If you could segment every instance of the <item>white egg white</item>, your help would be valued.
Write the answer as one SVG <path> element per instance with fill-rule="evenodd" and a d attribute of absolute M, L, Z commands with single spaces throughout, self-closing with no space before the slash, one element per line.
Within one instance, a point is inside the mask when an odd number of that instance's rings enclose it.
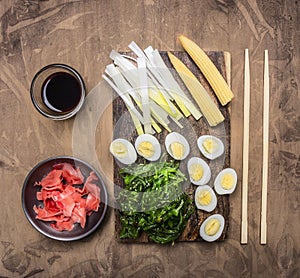
<path fill-rule="evenodd" d="M 224 168 L 216 177 L 214 183 L 214 188 L 216 192 L 220 195 L 229 194 L 233 193 L 236 187 L 237 183 L 237 175 L 235 170 L 231 168 Z M 228 189 L 222 187 L 221 182 L 222 178 L 227 174 L 231 174 L 232 175 L 234 179 L 234 183 L 232 188 Z"/>
<path fill-rule="evenodd" d="M 176 132 L 172 132 L 168 134 L 165 139 L 165 144 L 167 152 L 175 159 L 178 160 L 183 160 L 187 157 L 190 152 L 190 147 L 188 142 L 185 137 L 180 134 Z M 175 158 L 170 148 L 171 144 L 175 142 L 176 142 L 181 143 L 184 147 L 184 153 L 182 157 L 180 158 Z"/>
<path fill-rule="evenodd" d="M 198 209 L 203 210 L 209 212 L 213 211 L 216 208 L 217 204 L 217 198 L 215 193 L 213 189 L 208 185 L 200 185 L 202 186 L 198 186 L 195 191 L 195 197 L 194 195 L 195 204 Z M 197 195 L 201 193 L 203 191 L 209 191 L 212 197 L 212 199 L 210 203 L 206 205 L 202 205 L 198 202 L 197 197 Z"/>
<path fill-rule="evenodd" d="M 191 157 L 188 162 L 187 165 L 187 167 L 191 183 L 195 184 L 196 185 L 203 185 L 208 183 L 211 177 L 211 170 L 208 164 L 202 159 L 198 157 Z M 203 170 L 203 175 L 201 179 L 197 180 L 192 179 L 191 166 L 194 164 L 202 166 Z"/>
<path fill-rule="evenodd" d="M 212 242 L 218 239 L 221 235 L 224 229 L 225 223 L 224 217 L 222 215 L 218 214 L 214 214 L 210 216 L 201 224 L 200 229 L 200 235 L 205 241 Z M 206 224 L 212 219 L 216 219 L 220 221 L 220 226 L 219 230 L 215 234 L 211 236 L 207 234 L 206 235 L 205 228 Z"/>
<path fill-rule="evenodd" d="M 155 161 L 159 159 L 161 155 L 161 146 L 157 138 L 152 135 L 148 134 L 143 134 L 138 136 L 135 142 L 135 147 L 138 154 L 142 156 L 146 159 L 150 161 Z M 149 142 L 153 145 L 154 149 L 154 153 L 151 157 L 147 157 L 140 153 L 138 149 L 139 145 L 143 142 Z"/>
<path fill-rule="evenodd" d="M 119 161 L 122 163 L 127 165 L 132 164 L 136 161 L 137 157 L 137 155 L 134 146 L 127 140 L 125 139 L 119 138 L 114 140 L 113 140 L 110 145 L 110 151 L 113 156 Z M 119 155 L 115 153 L 113 149 L 113 144 L 118 142 L 124 144 L 127 150 L 127 154 L 123 157 L 117 156 Z"/>
<path fill-rule="evenodd" d="M 197 144 L 200 151 L 205 157 L 211 160 L 213 160 L 221 156 L 224 152 L 224 145 L 222 141 L 218 138 L 212 135 L 202 135 L 204 136 L 200 136 L 197 140 Z M 216 151 L 212 153 L 206 152 L 208 151 L 204 149 L 203 142 L 207 139 L 212 139 L 217 143 L 218 147 Z"/>

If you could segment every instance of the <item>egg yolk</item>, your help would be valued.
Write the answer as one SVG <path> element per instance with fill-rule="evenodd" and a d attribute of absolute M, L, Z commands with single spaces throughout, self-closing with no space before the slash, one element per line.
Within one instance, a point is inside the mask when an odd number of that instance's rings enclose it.
<path fill-rule="evenodd" d="M 124 144 L 120 142 L 114 142 L 112 145 L 112 151 L 117 157 L 122 158 L 126 157 L 126 156 L 128 152 L 126 147 L 125 144 Z"/>
<path fill-rule="evenodd" d="M 143 156 L 147 158 L 148 158 L 153 156 L 155 151 L 153 144 L 151 142 L 145 141 L 146 142 L 141 142 L 138 146 L 138 152 Z"/>
<path fill-rule="evenodd" d="M 204 171 L 203 167 L 199 164 L 192 164 L 190 167 L 190 173 L 191 177 L 194 181 L 198 181 L 203 177 Z"/>
<path fill-rule="evenodd" d="M 217 141 L 211 138 L 207 138 L 209 139 L 204 140 L 203 144 L 202 144 L 204 148 L 207 152 L 211 154 L 216 152 L 217 151 L 219 147 L 218 142 L 215 142 Z"/>
<path fill-rule="evenodd" d="M 228 173 L 228 174 L 223 175 L 221 179 L 221 183 L 220 181 L 222 188 L 223 188 L 227 190 L 231 189 L 234 185 L 234 178 L 232 174 Z"/>
<path fill-rule="evenodd" d="M 184 145 L 179 142 L 174 142 L 170 144 L 170 148 L 171 152 L 175 159 L 181 159 L 184 155 L 185 150 Z"/>
<path fill-rule="evenodd" d="M 212 236 L 216 234 L 219 230 L 221 226 L 220 220 L 212 218 L 214 219 L 210 219 L 205 226 L 204 230 L 207 235 Z"/>
<path fill-rule="evenodd" d="M 211 203 L 212 199 L 212 197 L 211 193 L 207 190 L 201 190 L 203 191 L 199 191 L 196 198 L 197 198 L 197 202 L 201 205 L 203 206 L 208 205 Z"/>

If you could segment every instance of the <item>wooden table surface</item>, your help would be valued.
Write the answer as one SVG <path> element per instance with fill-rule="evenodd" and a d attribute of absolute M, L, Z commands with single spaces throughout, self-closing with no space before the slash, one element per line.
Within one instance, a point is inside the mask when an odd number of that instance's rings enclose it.
<path fill-rule="evenodd" d="M 6 0 L 0 2 L 1 29 L 0 40 L 0 81 L 1 99 L 0 146 L 1 203 L 0 218 L 0 277 L 300 277 L 300 223 L 299 219 L 300 199 L 299 100 L 298 85 L 300 73 L 299 1 L 236 0 L 170 1 L 147 0 L 143 1 L 73 0 L 66 1 Z M 185 34 L 206 50 L 227 51 L 231 53 L 231 75 L 232 87 L 235 97 L 231 105 L 234 116 L 232 120 L 232 167 L 236 169 L 239 177 L 238 187 L 230 199 L 230 219 L 228 237 L 224 242 L 210 243 L 177 243 L 173 246 L 122 244 L 115 241 L 114 234 L 114 211 L 110 208 L 103 224 L 91 237 L 75 242 L 63 243 L 49 239 L 38 233 L 26 219 L 21 207 L 21 189 L 26 175 L 31 168 L 40 161 L 55 155 L 76 155 L 97 166 L 99 161 L 107 180 L 112 177 L 112 159 L 107 150 L 112 134 L 112 110 L 106 95 L 101 76 L 106 65 L 110 63 L 109 54 L 111 50 L 126 51 L 129 43 L 134 40 L 142 47 L 150 45 L 161 50 L 182 50 L 177 38 L 179 34 Z M 34 74 L 43 66 L 56 62 L 69 64 L 78 70 L 84 78 L 88 92 L 86 108 L 73 119 L 58 122 L 46 119 L 34 109 L 29 96 L 29 87 Z M 242 138 L 243 116 L 243 65 L 245 48 L 249 48 L 251 72 L 250 154 L 249 169 L 249 240 L 247 245 L 240 245 L 241 212 Z M 263 59 L 264 49 L 269 49 L 270 65 L 270 128 L 269 151 L 268 226 L 267 245 L 260 245 L 260 222 L 262 155 Z M 98 107 L 102 112 L 90 135 L 82 121 L 95 93 L 103 94 L 104 103 Z M 91 155 L 84 150 L 86 146 L 93 150 Z"/>

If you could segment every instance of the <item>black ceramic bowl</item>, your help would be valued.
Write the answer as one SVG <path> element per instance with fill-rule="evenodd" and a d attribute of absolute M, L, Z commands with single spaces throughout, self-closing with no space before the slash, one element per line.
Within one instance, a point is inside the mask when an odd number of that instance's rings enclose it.
<path fill-rule="evenodd" d="M 101 224 L 106 214 L 108 198 L 106 187 L 100 175 L 87 163 L 77 158 L 66 156 L 61 156 L 59 157 L 49 158 L 37 164 L 28 174 L 24 182 L 22 192 L 22 204 L 25 215 L 29 221 L 39 232 L 52 239 L 63 241 L 72 241 L 84 238 L 94 232 Z M 50 222 L 47 222 L 37 219 L 35 211 L 33 210 L 33 206 L 41 204 L 42 202 L 37 200 L 36 193 L 41 190 L 41 186 L 34 186 L 35 183 L 41 181 L 43 177 L 49 173 L 53 169 L 52 166 L 59 163 L 69 163 L 75 167 L 79 167 L 85 179 L 89 176 L 90 172 L 94 171 L 98 178 L 97 184 L 100 188 L 100 196 L 101 200 L 99 208 L 97 212 L 93 212 L 90 216 L 87 216 L 85 226 L 83 229 L 77 222 L 72 231 L 57 231 L 50 226 Z"/>

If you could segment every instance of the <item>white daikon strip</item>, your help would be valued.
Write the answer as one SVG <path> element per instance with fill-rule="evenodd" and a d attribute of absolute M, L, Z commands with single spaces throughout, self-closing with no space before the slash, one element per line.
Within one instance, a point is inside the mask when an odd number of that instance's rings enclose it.
<path fill-rule="evenodd" d="M 122 88 L 121 90 L 127 93 L 132 90 L 130 85 L 121 74 L 117 67 L 113 64 L 111 64 L 106 66 L 105 73 L 109 75 L 113 80 L 117 87 Z"/>
<path fill-rule="evenodd" d="M 169 94 L 167 90 L 164 89 L 161 85 L 156 79 L 148 67 L 148 75 L 149 79 L 148 84 L 152 84 L 152 86 L 150 86 L 150 91 L 149 96 L 167 112 L 171 116 L 176 118 L 176 120 L 180 120 L 183 116 L 183 115 L 180 110 L 176 107 L 172 101 L 173 99 Z"/>
<path fill-rule="evenodd" d="M 168 124 L 169 122 L 169 117 L 168 119 L 169 114 L 160 106 L 153 101 L 150 100 L 150 107 L 151 113 L 158 115 L 162 119 L 164 123 Z"/>
<path fill-rule="evenodd" d="M 202 115 L 201 113 L 193 103 L 185 94 L 166 65 L 161 56 L 158 50 L 157 49 L 152 52 L 152 59 L 154 64 L 157 68 L 158 71 L 162 77 L 166 82 L 167 83 L 166 88 L 169 89 L 169 93 L 175 98 L 180 98 L 180 99 L 183 103 L 193 116 L 196 120 L 200 119 Z"/>
<path fill-rule="evenodd" d="M 113 49 L 110 53 L 109 57 L 114 61 L 117 56 L 118 58 L 119 54 L 121 57 L 121 54 L 114 50 Z"/>
<path fill-rule="evenodd" d="M 138 78 L 137 68 L 130 62 L 128 60 L 118 53 L 114 51 L 112 51 L 110 57 L 114 59 L 114 63 L 120 68 L 121 75 L 122 74 L 133 88 L 135 88 L 139 87 Z M 160 90 L 161 95 L 162 93 L 161 100 L 160 102 L 156 97 L 156 100 L 159 105 L 163 104 L 163 109 L 165 109 L 170 115 L 174 117 L 178 120 L 183 116 L 170 100 L 170 97 L 165 90 L 161 89 Z M 149 86 L 157 89 L 157 86 L 161 87 L 162 86 L 158 83 L 154 84 L 155 79 L 148 78 L 148 84 Z M 134 99 L 138 98 L 136 93 L 138 92 L 136 91 L 131 91 L 131 95 Z M 167 105 L 164 104 L 166 103 Z"/>
<path fill-rule="evenodd" d="M 128 107 L 128 108 L 132 110 L 132 111 L 136 116 L 143 125 L 144 123 L 144 121 L 142 116 L 141 115 L 134 106 L 130 98 L 129 98 L 121 91 L 119 89 L 107 76 L 103 75 L 102 76 L 103 78 L 112 88 L 122 99 Z"/>
<path fill-rule="evenodd" d="M 121 73 L 119 69 L 113 64 L 111 64 L 106 67 L 105 73 L 113 80 L 116 85 L 122 92 L 130 94 L 130 95 L 134 100 L 137 104 L 140 103 L 141 103 L 141 99 L 139 93 L 135 90 L 132 89 L 132 87 Z"/>
<path fill-rule="evenodd" d="M 143 58 L 147 61 L 148 59 L 147 57 L 141 48 L 133 41 L 127 46 L 138 56 L 136 57 Z"/>
<path fill-rule="evenodd" d="M 180 108 L 183 113 L 186 117 L 190 116 L 191 113 L 190 112 L 185 105 L 182 100 L 180 96 L 177 95 L 179 94 L 174 94 L 174 90 L 171 90 L 172 87 L 171 86 L 168 81 L 168 77 L 165 76 L 161 73 L 165 70 L 155 65 L 155 61 L 153 53 L 155 53 L 153 52 L 151 53 L 147 53 L 149 57 L 149 60 L 152 60 L 152 64 L 150 68 L 149 68 L 151 72 L 160 84 L 160 87 L 162 87 L 164 91 L 165 91 L 170 95 L 172 100 L 176 100 L 175 101 Z"/>
<path fill-rule="evenodd" d="M 128 93 L 136 100 L 141 101 L 140 98 L 139 90 L 135 89 L 139 87 L 137 80 L 138 80 L 137 69 L 135 69 L 134 73 L 131 69 L 131 71 L 127 71 L 125 67 L 123 67 L 122 61 L 118 59 L 116 59 L 117 62 L 120 68 L 119 70 L 122 75 L 123 75 L 131 86 L 133 89 Z M 173 106 L 177 113 L 173 113 L 167 103 L 165 103 L 166 99 L 162 96 L 160 101 L 158 98 L 154 99 L 162 108 L 172 116 L 176 116 L 176 119 L 179 120 L 182 116 L 178 109 L 177 111 L 176 108 L 172 103 L 169 104 Z M 155 88 L 157 90 L 156 86 L 152 85 L 151 88 Z"/>
<path fill-rule="evenodd" d="M 144 58 L 140 57 L 137 58 L 138 68 L 139 81 L 140 87 L 140 91 L 142 103 L 142 108 L 144 120 L 144 127 L 145 133 L 150 133 L 151 131 L 150 113 L 149 102 L 148 86 L 147 79 L 146 62 Z"/>
<path fill-rule="evenodd" d="M 115 60 L 121 60 L 124 65 L 128 70 L 132 70 L 136 69 L 136 66 L 126 58 L 122 55 L 116 51 L 114 50 L 112 50 L 110 54 L 110 58 L 115 62 Z M 133 60 L 134 60 L 136 59 L 129 57 Z"/>
<path fill-rule="evenodd" d="M 130 68 L 127 64 L 127 62 L 125 58 L 121 56 L 119 58 L 119 56 L 115 58 L 114 63 L 116 65 L 119 67 L 121 72 L 126 78 L 133 88 L 138 86 L 138 78 L 137 69 L 134 65 L 129 62 L 131 64 Z"/>
<path fill-rule="evenodd" d="M 148 66 L 149 71 L 148 72 L 149 78 L 154 85 L 157 89 L 158 90 L 159 90 L 163 97 L 170 109 L 171 109 L 172 113 L 176 113 L 176 108 L 175 110 L 173 103 L 170 101 L 173 100 L 173 97 L 169 94 L 167 90 L 164 89 L 155 77 L 155 69 L 150 66 Z"/>
<path fill-rule="evenodd" d="M 144 48 L 144 52 L 148 59 L 150 64 L 155 67 L 155 64 L 154 59 L 152 53 L 154 50 L 152 46 L 148 46 L 145 50 Z"/>
<path fill-rule="evenodd" d="M 135 127 L 138 135 L 144 134 L 144 131 L 140 121 L 139 120 L 129 107 L 125 104 L 127 109 L 128 110 L 130 114 Z"/>
<path fill-rule="evenodd" d="M 130 85 L 125 79 L 120 72 L 119 69 L 112 64 L 111 64 L 106 67 L 105 73 L 114 81 L 114 82 L 119 89 L 120 91 L 124 92 L 125 96 L 127 93 L 127 97 L 132 96 L 132 97 L 139 108 L 142 110 L 141 98 L 137 91 L 133 89 Z M 155 121 L 155 120 L 150 117 L 150 120 L 152 125 L 156 132 L 161 132 L 161 128 L 159 127 Z M 153 129 L 152 131 L 151 129 L 151 134 L 154 133 Z"/>
<path fill-rule="evenodd" d="M 149 97 L 165 110 L 169 115 L 175 118 L 177 119 L 175 120 L 180 120 L 183 116 L 179 109 L 171 102 L 170 101 L 170 105 L 174 108 L 175 113 L 171 110 L 166 100 L 163 96 L 161 90 L 160 90 L 156 87 L 152 88 L 151 86 L 149 89 Z"/>
<path fill-rule="evenodd" d="M 162 118 L 159 117 L 161 116 L 157 115 L 159 114 L 153 113 L 153 118 L 163 126 L 167 131 L 171 132 L 171 130 L 166 122 L 164 122 Z"/>
<path fill-rule="evenodd" d="M 156 115 L 159 115 L 160 120 L 159 122 L 164 126 L 165 126 L 170 123 L 169 118 L 175 122 L 180 128 L 184 128 L 183 127 L 180 123 L 176 118 L 171 116 L 160 106 L 154 102 L 153 101 L 151 102 L 150 100 L 150 108 L 152 113 Z"/>
<path fill-rule="evenodd" d="M 146 66 L 152 75 L 156 76 L 156 73 L 151 64 L 145 53 L 143 51 L 133 40 L 129 45 L 129 47 L 137 57 L 142 58 L 144 58 L 146 63 Z M 170 101 L 170 97 L 171 98 L 167 91 L 163 89 L 161 89 L 161 92 L 167 103 L 172 112 L 172 114 L 176 113 L 176 111 L 174 107 Z M 161 87 L 159 83 L 150 75 L 151 79 L 157 87 Z M 149 72 L 148 73 L 149 75 Z"/>
<path fill-rule="evenodd" d="M 143 128 L 140 121 L 133 111 L 132 110 L 126 103 L 125 101 L 125 105 L 130 114 L 131 117 L 135 127 L 138 135 L 144 134 Z M 104 78 L 106 81 L 109 80 Z M 109 83 L 110 85 L 112 84 L 110 83 Z"/>
<path fill-rule="evenodd" d="M 171 131 L 168 125 L 170 119 L 175 122 L 178 126 L 182 128 L 182 126 L 178 120 L 182 118 L 183 116 L 176 106 L 171 102 L 169 94 L 153 76 L 152 77 L 148 67 L 147 77 L 148 93 L 150 116 L 150 121 L 153 127 L 158 132 L 162 132 L 155 120 L 169 131 Z M 106 73 L 114 82 L 120 91 L 128 93 L 134 100 L 140 109 L 143 111 L 142 102 L 140 91 L 139 75 L 137 67 L 124 56 L 113 50 L 109 56 L 114 60 L 114 65 L 108 66 Z M 137 55 L 146 57 L 147 56 L 141 53 L 143 52 L 136 44 L 132 44 Z M 147 58 L 146 63 L 146 67 L 151 66 L 151 62 Z M 149 93 L 149 89 L 151 90 L 151 94 Z"/>
<path fill-rule="evenodd" d="M 177 119 L 171 116 L 170 116 L 173 121 L 181 128 L 183 128 L 183 125 L 178 121 L 177 120 Z"/>
<path fill-rule="evenodd" d="M 136 80 L 129 71 L 121 71 L 117 68 L 121 74 L 125 77 L 131 87 L 131 88 L 128 92 L 133 98 L 139 107 L 141 107 L 141 97 L 139 93 L 139 90 L 137 90 L 137 85 L 134 85 L 136 87 L 132 89 L 133 85 L 134 84 L 136 84 Z M 168 122 L 168 113 L 163 109 L 165 108 L 158 105 L 156 105 L 154 101 L 151 100 L 149 101 L 150 105 L 151 113 L 154 113 L 160 117 L 156 117 L 160 119 L 159 123 L 163 126 L 167 126 Z M 153 126 L 157 132 L 160 132 L 156 126 L 155 125 Z M 132 82 L 133 84 L 131 84 L 129 83 Z M 130 78 L 130 82 L 129 80 Z"/>

